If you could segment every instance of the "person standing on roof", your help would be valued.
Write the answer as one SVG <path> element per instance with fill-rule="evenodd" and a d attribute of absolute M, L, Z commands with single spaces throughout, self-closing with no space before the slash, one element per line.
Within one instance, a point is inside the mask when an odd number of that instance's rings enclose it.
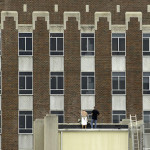
<path fill-rule="evenodd" d="M 99 111 L 97 110 L 96 109 L 95 105 L 94 108 L 92 112 L 92 117 L 91 124 L 91 128 L 93 128 L 93 121 L 95 124 L 95 128 L 97 128 L 97 116 L 99 115 Z"/>

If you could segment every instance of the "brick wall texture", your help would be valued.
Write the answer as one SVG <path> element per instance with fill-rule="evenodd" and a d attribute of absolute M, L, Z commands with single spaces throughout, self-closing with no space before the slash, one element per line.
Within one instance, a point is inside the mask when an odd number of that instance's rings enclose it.
<path fill-rule="evenodd" d="M 62 2 L 62 0 L 7 0 L 0 0 L 0 11 L 18 11 L 18 24 L 32 24 L 32 15 L 33 11 L 49 11 L 50 24 L 64 24 L 64 17 L 63 15 L 65 11 L 73 11 L 80 12 L 80 24 L 95 24 L 94 16 L 95 12 L 111 12 L 111 20 L 112 24 L 125 25 L 125 13 L 137 11 L 142 13 L 142 23 L 145 25 L 150 24 L 150 16 L 147 12 L 147 7 L 150 3 L 148 0 L 121 1 L 107 0 L 66 0 Z M 18 150 L 18 30 L 16 30 L 16 23 L 13 17 L 6 17 L 4 24 L 4 29 L 1 30 L 2 36 L 2 62 L 1 60 L 2 72 L 2 150 Z M 80 118 L 81 105 L 80 82 L 81 69 L 80 42 L 80 31 L 78 28 L 78 20 L 74 17 L 70 17 L 66 23 L 66 30 L 64 30 L 64 94 L 64 115 L 66 123 L 76 123 L 78 118 Z M 111 77 L 112 68 L 111 59 L 111 30 L 109 30 L 109 21 L 105 18 L 100 18 L 97 24 L 97 29 L 95 33 L 95 104 L 102 116 L 98 118 L 98 122 L 109 123 L 112 121 L 112 103 L 111 88 L 112 84 Z M 44 17 L 38 17 L 35 23 L 35 30 L 33 30 L 33 114 L 34 120 L 38 118 L 43 118 L 50 110 L 50 97 L 49 93 L 50 87 L 50 68 L 49 45 L 49 30 L 47 30 L 47 23 Z M 128 25 L 128 29 L 126 33 L 126 100 L 127 116 L 137 114 L 138 120 L 142 118 L 142 32 L 140 29 L 140 24 L 137 18 L 131 18 Z M 59 12 L 54 12 L 54 4 L 58 4 Z M 116 5 L 120 5 L 121 13 L 116 12 Z M 23 4 L 27 4 L 27 12 L 23 12 Z M 85 13 L 85 5 L 89 5 L 89 13 Z"/>
<path fill-rule="evenodd" d="M 5 150 L 9 149 L 16 150 L 18 146 L 18 98 L 18 40 L 17 35 L 18 37 L 18 32 L 16 29 L 16 25 L 13 19 L 14 18 L 6 18 L 6 20 L 4 23 L 5 28 L 2 31 L 2 36 L 5 40 L 2 41 L 3 48 L 2 55 L 2 74 L 3 72 L 2 79 L 3 84 L 2 103 L 2 114 L 3 112 L 2 119 L 2 149 Z"/>

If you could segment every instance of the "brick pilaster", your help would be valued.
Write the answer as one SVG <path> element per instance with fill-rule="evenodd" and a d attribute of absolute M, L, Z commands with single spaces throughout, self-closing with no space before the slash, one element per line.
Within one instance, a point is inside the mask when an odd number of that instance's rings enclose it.
<path fill-rule="evenodd" d="M 108 123 L 111 122 L 111 111 L 112 107 L 111 100 L 111 32 L 109 29 L 109 23 L 106 18 L 100 18 L 100 19 L 97 25 L 97 29 L 95 33 L 95 48 L 96 46 L 95 55 L 95 74 L 96 78 L 95 79 L 96 87 L 95 91 L 96 93 L 95 100 L 95 104 L 97 108 L 101 114 L 102 115 L 101 118 L 99 116 L 98 122 Z"/>
<path fill-rule="evenodd" d="M 9 150 L 9 149 L 13 150 L 17 150 L 18 148 L 18 32 L 16 29 L 16 23 L 13 18 L 6 18 L 6 20 L 4 23 L 4 28 L 2 31 L 2 149 L 5 150 Z"/>
<path fill-rule="evenodd" d="M 130 114 L 134 115 L 136 114 L 138 118 L 138 119 L 142 119 L 142 32 L 140 29 L 140 23 L 139 23 L 137 18 L 131 18 L 130 22 L 129 23 L 128 29 L 126 33 L 126 74 L 126 94 L 127 94 L 126 98 L 127 116 L 128 118 Z"/>
<path fill-rule="evenodd" d="M 64 102 L 65 118 L 65 122 L 77 122 L 77 119 L 80 118 L 81 103 L 80 100 L 80 32 L 78 29 L 78 23 L 75 18 L 69 18 L 69 20 L 67 23 L 67 28 L 64 33 L 64 43 L 65 47 L 64 52 L 64 72 L 65 90 Z"/>

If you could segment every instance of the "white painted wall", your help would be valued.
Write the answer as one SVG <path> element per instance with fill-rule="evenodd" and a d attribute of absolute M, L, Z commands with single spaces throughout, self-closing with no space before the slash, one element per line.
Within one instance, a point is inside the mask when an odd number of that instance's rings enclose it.
<path fill-rule="evenodd" d="M 19 141 L 19 150 L 33 150 L 33 135 L 25 134 L 20 134 L 18 135 Z"/>
<path fill-rule="evenodd" d="M 112 56 L 112 71 L 115 72 L 125 72 L 126 68 L 126 63 L 125 56 Z"/>
<path fill-rule="evenodd" d="M 50 72 L 63 72 L 64 70 L 64 57 L 62 56 L 50 56 Z"/>
<path fill-rule="evenodd" d="M 150 96 L 146 95 L 144 95 L 143 98 L 143 111 L 146 110 L 150 110 Z"/>
<path fill-rule="evenodd" d="M 31 56 L 19 56 L 19 71 L 33 71 L 33 57 Z"/>
<path fill-rule="evenodd" d="M 81 59 L 81 72 L 95 72 L 95 57 L 93 56 L 82 56 Z"/>
<path fill-rule="evenodd" d="M 87 95 L 83 96 L 82 94 L 81 99 L 81 109 L 89 110 L 94 108 L 95 104 L 95 96 L 90 96 L 88 95 L 86 96 Z"/>
<path fill-rule="evenodd" d="M 33 96 L 19 96 L 19 110 L 33 110 Z"/>
<path fill-rule="evenodd" d="M 114 95 L 116 96 L 112 95 L 112 110 L 126 110 L 126 96 L 124 95 L 122 96 L 118 95 L 119 96 Z"/>
<path fill-rule="evenodd" d="M 53 110 L 64 110 L 64 96 L 63 95 L 61 96 L 53 95 L 55 96 L 50 96 L 50 108 L 51 112 Z"/>
<path fill-rule="evenodd" d="M 150 62 L 150 57 L 148 56 L 143 56 L 143 72 L 149 72 L 150 70 L 150 64 L 149 66 Z"/>

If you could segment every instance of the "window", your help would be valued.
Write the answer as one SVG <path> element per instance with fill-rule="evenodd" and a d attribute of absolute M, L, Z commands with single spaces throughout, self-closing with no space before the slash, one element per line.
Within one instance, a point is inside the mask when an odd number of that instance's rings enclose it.
<path fill-rule="evenodd" d="M 2 91 L 1 80 L 2 79 L 1 72 L 0 73 L 0 94 L 2 94 Z"/>
<path fill-rule="evenodd" d="M 32 84 L 32 72 L 19 72 L 19 94 L 32 94 L 33 93 Z"/>
<path fill-rule="evenodd" d="M 63 79 L 64 81 L 63 73 L 64 72 L 51 72 L 51 85 L 50 94 L 64 94 L 64 82 Z"/>
<path fill-rule="evenodd" d="M 19 55 L 32 55 L 32 33 L 19 33 Z"/>
<path fill-rule="evenodd" d="M 143 72 L 143 94 L 150 94 L 150 72 Z"/>
<path fill-rule="evenodd" d="M 64 45 L 64 40 L 63 33 L 50 33 L 50 55 L 63 55 L 64 51 L 63 53 Z"/>
<path fill-rule="evenodd" d="M 118 122 L 123 121 L 121 120 L 126 118 L 126 114 L 125 113 L 127 112 L 123 111 L 113 111 L 112 117 L 113 121 L 113 123 L 120 123 Z"/>
<path fill-rule="evenodd" d="M 51 111 L 51 114 L 55 114 L 58 115 L 58 123 L 63 123 L 64 121 L 64 112 L 62 111 Z"/>
<path fill-rule="evenodd" d="M 19 133 L 32 133 L 32 120 L 33 122 L 32 117 L 32 111 L 19 111 Z"/>
<path fill-rule="evenodd" d="M 150 55 L 150 45 L 149 47 L 150 43 L 150 33 L 146 33 L 148 34 L 143 34 L 143 55 Z"/>
<path fill-rule="evenodd" d="M 112 33 L 112 55 L 125 55 L 125 34 L 123 33 Z"/>
<path fill-rule="evenodd" d="M 94 45 L 94 40 L 95 42 L 94 37 L 94 33 L 81 33 L 81 55 L 94 55 L 94 48 L 95 50 Z"/>
<path fill-rule="evenodd" d="M 81 94 L 94 94 L 95 92 L 94 76 L 94 72 L 82 72 L 81 83 L 82 84 L 81 87 L 82 87 L 81 90 Z"/>
<path fill-rule="evenodd" d="M 144 123 L 144 133 L 150 133 L 150 111 L 144 111 L 143 113 L 144 117 L 143 115 Z"/>
<path fill-rule="evenodd" d="M 125 85 L 125 72 L 112 72 L 112 94 L 125 94 L 125 88 L 126 90 Z"/>

